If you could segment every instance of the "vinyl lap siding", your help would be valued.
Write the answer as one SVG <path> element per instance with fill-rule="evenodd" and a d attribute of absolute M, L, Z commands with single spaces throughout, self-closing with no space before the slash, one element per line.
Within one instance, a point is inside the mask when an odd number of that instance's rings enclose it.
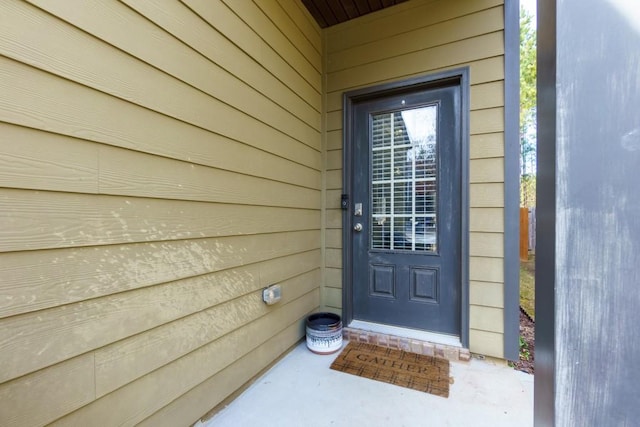
<path fill-rule="evenodd" d="M 289 0 L 244 2 L 199 0 L 169 2 L 157 0 L 67 2 L 38 0 L 2 2 L 0 10 L 0 425 L 94 425 L 190 425 L 243 384 L 303 336 L 302 319 L 320 305 L 321 259 L 321 36 L 297 1 Z M 269 308 L 261 300 L 261 289 L 273 283 L 283 284 L 283 301 Z"/>
<path fill-rule="evenodd" d="M 469 66 L 471 86 L 470 147 L 470 347 L 471 351 L 498 357 L 503 357 L 504 185 L 504 21 L 502 0 L 428 1 L 415 0 L 325 30 L 327 79 L 326 124 L 326 198 L 325 241 L 326 251 L 324 300 L 330 310 L 340 312 L 342 307 L 342 259 L 340 194 L 342 190 L 342 96 L 345 91 L 458 67 Z"/>

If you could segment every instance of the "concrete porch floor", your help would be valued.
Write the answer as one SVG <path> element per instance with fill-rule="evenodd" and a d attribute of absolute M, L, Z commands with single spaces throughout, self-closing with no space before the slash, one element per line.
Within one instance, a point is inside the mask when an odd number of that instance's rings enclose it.
<path fill-rule="evenodd" d="M 301 343 L 257 380 L 244 392 L 212 418 L 195 426 L 218 427 L 235 427 L 240 426 L 273 427 L 300 426 L 310 427 L 339 426 L 489 426 L 511 426 L 524 427 L 533 425 L 533 376 L 517 371 L 498 361 L 472 358 L 470 362 L 451 362 L 451 374 L 455 382 L 450 387 L 449 399 L 331 370 L 329 366 L 339 353 L 324 356 L 314 354 L 307 350 L 305 343 Z"/>

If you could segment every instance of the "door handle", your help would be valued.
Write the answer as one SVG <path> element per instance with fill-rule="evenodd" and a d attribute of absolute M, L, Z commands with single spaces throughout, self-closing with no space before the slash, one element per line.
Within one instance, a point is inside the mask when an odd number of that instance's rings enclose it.
<path fill-rule="evenodd" d="M 356 223 L 353 228 L 355 232 L 361 232 L 363 229 L 363 225 L 360 223 Z"/>

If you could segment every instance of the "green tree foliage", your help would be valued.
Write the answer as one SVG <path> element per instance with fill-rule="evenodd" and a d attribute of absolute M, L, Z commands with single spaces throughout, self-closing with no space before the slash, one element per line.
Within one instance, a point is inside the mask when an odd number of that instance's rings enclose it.
<path fill-rule="evenodd" d="M 520 11 L 520 90 L 521 97 L 520 104 L 520 116 L 521 126 L 531 120 L 530 113 L 535 110 L 536 104 L 536 78 L 537 74 L 536 53 L 536 30 L 533 24 L 533 16 L 523 8 Z"/>
<path fill-rule="evenodd" d="M 537 70 L 536 53 L 537 49 L 536 40 L 536 30 L 533 24 L 533 16 L 521 7 L 520 16 L 520 132 L 521 154 L 520 164 L 521 168 L 521 205 L 526 207 L 535 206 L 536 124 L 536 84 Z"/>

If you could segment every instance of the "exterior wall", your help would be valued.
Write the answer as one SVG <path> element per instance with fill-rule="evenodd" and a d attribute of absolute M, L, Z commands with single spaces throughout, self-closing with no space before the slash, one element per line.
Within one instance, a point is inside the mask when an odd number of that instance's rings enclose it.
<path fill-rule="evenodd" d="M 303 337 L 302 318 L 320 306 L 321 258 L 321 98 L 322 42 L 319 29 L 298 1 L 187 0 L 180 2 L 126 0 L 122 2 L 4 1 L 0 6 L 0 371 L 0 425 L 95 425 L 190 425 Z M 261 301 L 261 288 L 273 283 L 283 284 L 283 301 L 269 308 Z"/>
<path fill-rule="evenodd" d="M 471 97 L 470 134 L 470 304 L 470 351 L 500 357 L 504 356 L 504 119 L 504 13 L 502 0 L 467 0 L 455 2 L 426 0 L 413 0 L 408 2 L 325 30 L 326 104 L 326 134 L 324 143 L 326 164 L 325 275 L 324 301 L 328 310 L 340 312 L 342 308 L 342 256 L 340 195 L 342 191 L 342 96 L 345 91 L 463 66 L 470 66 Z"/>

